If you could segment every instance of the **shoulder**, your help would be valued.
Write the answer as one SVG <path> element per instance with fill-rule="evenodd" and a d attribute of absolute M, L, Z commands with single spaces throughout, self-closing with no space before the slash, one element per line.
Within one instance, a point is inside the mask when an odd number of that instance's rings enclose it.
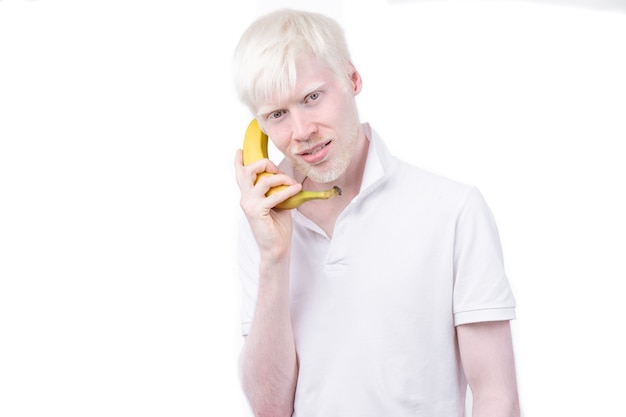
<path fill-rule="evenodd" d="M 386 197 L 391 197 L 395 202 L 399 199 L 403 200 L 403 204 L 409 206 L 420 205 L 452 215 L 460 213 L 466 204 L 479 204 L 484 203 L 479 189 L 473 184 L 455 179 L 419 166 L 391 153 L 386 144 L 378 133 L 368 125 L 364 125 L 373 145 L 372 159 L 376 160 L 377 164 L 373 163 L 369 165 L 379 167 L 382 180 L 375 185 L 384 187 Z M 371 192 L 376 187 L 372 187 Z"/>
<path fill-rule="evenodd" d="M 425 169 L 407 161 L 400 156 L 395 155 L 390 152 L 381 136 L 366 123 L 365 127 L 367 134 L 371 139 L 377 158 L 386 174 L 388 180 L 399 187 L 406 187 L 405 189 L 410 192 L 433 193 L 443 196 L 449 196 L 452 198 L 462 198 L 476 188 L 474 185 L 456 180 L 441 174 Z"/>
<path fill-rule="evenodd" d="M 395 158 L 395 162 L 390 168 L 389 177 L 390 183 L 395 184 L 394 186 L 405 190 L 405 193 L 413 193 L 418 194 L 432 203 L 459 210 L 470 200 L 481 198 L 481 193 L 475 185 L 457 180 L 444 175 L 427 170 L 409 163 L 399 158 Z"/>

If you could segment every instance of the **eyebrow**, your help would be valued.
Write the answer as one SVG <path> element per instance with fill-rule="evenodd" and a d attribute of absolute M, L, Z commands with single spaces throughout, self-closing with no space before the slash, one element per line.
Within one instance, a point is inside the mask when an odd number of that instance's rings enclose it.
<path fill-rule="evenodd" d="M 327 84 L 326 81 L 320 81 L 313 83 L 308 86 L 304 89 L 300 95 L 304 97 L 310 94 L 315 91 L 319 90 L 322 87 Z"/>

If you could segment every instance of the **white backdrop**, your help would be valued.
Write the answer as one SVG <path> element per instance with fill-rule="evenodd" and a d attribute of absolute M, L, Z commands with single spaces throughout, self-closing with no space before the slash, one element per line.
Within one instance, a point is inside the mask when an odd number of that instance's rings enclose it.
<path fill-rule="evenodd" d="M 617 415 L 623 401 L 626 345 L 619 332 L 625 315 L 619 303 L 626 248 L 624 142 L 626 106 L 626 8 L 618 2 L 596 2 L 607 7 L 591 9 L 588 2 L 484 1 L 249 1 L 229 2 L 118 0 L 95 2 L 80 0 L 0 0 L 0 416 L 241 416 L 245 409 L 237 378 L 236 363 L 239 346 L 238 286 L 234 257 L 234 230 L 239 208 L 231 161 L 250 117 L 233 95 L 229 58 L 241 32 L 257 14 L 286 4 L 329 13 L 344 23 L 356 63 L 365 81 L 359 104 L 362 116 L 380 132 L 395 153 L 425 168 L 479 186 L 493 210 L 501 232 L 508 273 L 519 301 L 514 333 L 523 411 L 526 416 L 583 415 Z"/>

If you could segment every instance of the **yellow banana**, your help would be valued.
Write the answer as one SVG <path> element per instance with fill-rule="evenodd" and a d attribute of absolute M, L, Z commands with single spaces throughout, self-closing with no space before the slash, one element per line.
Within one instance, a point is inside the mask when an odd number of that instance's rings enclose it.
<path fill-rule="evenodd" d="M 252 119 L 247 128 L 244 139 L 243 152 L 243 164 L 246 165 L 255 161 L 268 157 L 268 137 L 260 128 L 256 119 Z M 301 190 L 300 192 L 275 206 L 274 208 L 281 209 L 293 209 L 298 207 L 305 202 L 316 199 L 328 199 L 336 196 L 341 195 L 341 189 L 335 185 L 332 189 L 321 191 L 307 191 Z M 265 195 L 268 196 L 287 187 L 286 185 L 281 185 L 270 189 Z M 257 175 L 256 183 L 263 175 L 274 175 L 268 172 L 264 172 Z"/>

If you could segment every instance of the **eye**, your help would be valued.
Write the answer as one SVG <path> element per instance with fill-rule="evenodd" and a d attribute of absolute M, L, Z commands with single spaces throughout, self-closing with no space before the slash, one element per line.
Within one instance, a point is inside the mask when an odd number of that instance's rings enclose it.
<path fill-rule="evenodd" d="M 318 92 L 314 92 L 310 94 L 305 98 L 305 102 L 313 101 L 317 100 L 320 96 L 320 93 Z"/>
<path fill-rule="evenodd" d="M 276 111 L 269 113 L 268 116 L 269 119 L 277 119 L 281 117 L 285 114 L 286 111 L 284 110 L 276 110 Z"/>

